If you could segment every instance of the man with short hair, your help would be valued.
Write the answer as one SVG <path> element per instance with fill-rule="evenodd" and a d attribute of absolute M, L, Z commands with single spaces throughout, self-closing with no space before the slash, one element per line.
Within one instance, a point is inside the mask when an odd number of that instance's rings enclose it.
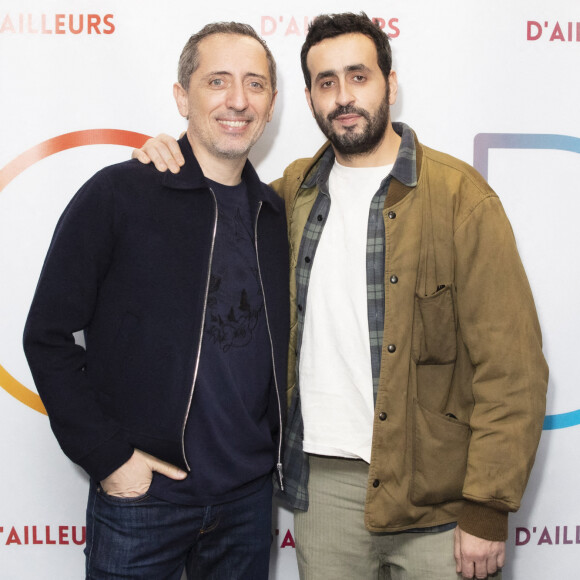
<path fill-rule="evenodd" d="M 389 108 L 396 100 L 397 86 L 388 38 L 365 14 L 320 15 L 311 23 L 301 54 L 308 106 L 328 141 L 313 158 L 294 161 L 273 186 L 286 201 L 291 252 L 291 337 L 289 353 L 289 410 L 284 461 L 286 474 L 284 495 L 295 510 L 295 537 L 300 577 L 307 580 L 388 578 L 402 580 L 500 577 L 505 558 L 508 513 L 517 510 L 532 467 L 542 427 L 548 374 L 534 302 L 509 223 L 498 198 L 477 172 L 463 162 L 422 145 L 408 125 L 391 122 Z M 165 138 L 147 144 L 148 156 L 178 170 L 169 141 Z"/>
<path fill-rule="evenodd" d="M 91 478 L 87 515 L 86 574 L 88 578 L 180 579 L 183 571 L 196 580 L 267 579 L 271 538 L 272 473 L 281 470 L 282 427 L 285 405 L 288 329 L 288 248 L 283 201 L 260 180 L 246 157 L 272 116 L 276 94 L 275 61 L 266 45 L 250 26 L 233 22 L 209 24 L 189 39 L 179 61 L 179 81 L 173 88 L 179 112 L 188 119 L 187 133 L 178 144 L 185 163 L 180 175 L 162 174 L 133 160 L 106 168 L 89 180 L 74 197 L 60 219 L 42 271 L 25 329 L 24 344 L 29 364 L 58 441 L 69 458 L 85 469 Z M 73 332 L 85 330 L 86 350 L 74 343 Z"/>
<path fill-rule="evenodd" d="M 504 563 L 508 512 L 518 509 L 536 451 L 544 418 L 547 369 L 541 349 L 541 336 L 533 301 L 508 220 L 496 195 L 471 166 L 422 145 L 408 126 L 390 121 L 389 106 L 395 102 L 397 87 L 387 36 L 362 15 L 324 15 L 313 21 L 301 53 L 308 105 L 329 142 L 312 159 L 295 161 L 274 186 L 286 199 L 291 239 L 302 239 L 290 261 L 296 268 L 296 310 L 290 321 L 297 320 L 297 365 L 288 420 L 287 479 L 286 494 L 297 510 L 295 520 L 297 551 L 303 578 L 320 578 L 330 570 L 345 578 L 376 578 L 379 569 L 389 570 L 391 578 L 450 579 L 457 572 L 468 578 L 494 576 Z M 357 216 L 354 208 L 360 204 L 366 210 Z"/>

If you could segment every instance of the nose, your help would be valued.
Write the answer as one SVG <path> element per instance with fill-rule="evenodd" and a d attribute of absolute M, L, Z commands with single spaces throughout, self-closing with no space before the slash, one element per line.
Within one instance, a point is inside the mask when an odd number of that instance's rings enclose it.
<path fill-rule="evenodd" d="M 350 104 L 354 101 L 354 97 L 347 83 L 341 82 L 338 86 L 338 90 L 336 94 L 336 103 L 341 106 L 346 106 Z"/>
<path fill-rule="evenodd" d="M 244 87 L 243 83 L 239 83 L 235 82 L 237 83 L 233 83 L 229 89 L 227 97 L 227 107 L 236 111 L 243 111 L 247 109 L 248 105 L 248 100 L 245 87 Z"/>

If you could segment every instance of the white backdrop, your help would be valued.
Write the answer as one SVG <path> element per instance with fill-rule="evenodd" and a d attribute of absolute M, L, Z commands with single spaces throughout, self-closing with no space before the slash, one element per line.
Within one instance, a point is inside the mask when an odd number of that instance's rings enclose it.
<path fill-rule="evenodd" d="M 180 50 L 190 34 L 211 20 L 237 20 L 251 23 L 269 44 L 279 65 L 279 96 L 275 116 L 251 156 L 264 180 L 274 179 L 293 158 L 312 155 L 323 140 L 305 104 L 298 56 L 308 19 L 324 11 L 364 10 L 382 22 L 391 35 L 400 88 L 392 118 L 410 123 L 424 143 L 477 165 L 499 194 L 510 217 L 537 302 L 551 374 L 546 424 L 534 470 L 520 512 L 511 517 L 506 580 L 576 579 L 580 548 L 580 469 L 580 389 L 576 389 L 575 365 L 580 308 L 576 299 L 578 283 L 580 184 L 580 12 L 577 0 L 488 0 L 394 0 L 390 3 L 298 0 L 279 9 L 268 1 L 210 3 L 170 0 L 164 3 L 141 0 L 1 0 L 0 15 L 0 323 L 0 579 L 77 579 L 83 576 L 84 511 L 87 483 L 84 473 L 61 454 L 38 399 L 21 347 L 22 329 L 48 243 L 58 216 L 81 184 L 103 165 L 127 159 L 133 146 L 162 131 L 177 135 L 186 127 L 173 102 L 172 89 Z M 280 508 L 273 516 L 272 579 L 297 579 L 290 513 Z"/>

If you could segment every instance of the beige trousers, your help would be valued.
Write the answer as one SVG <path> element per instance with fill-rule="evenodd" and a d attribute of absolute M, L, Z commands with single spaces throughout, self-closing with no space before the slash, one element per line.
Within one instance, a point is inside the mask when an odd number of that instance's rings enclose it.
<path fill-rule="evenodd" d="M 453 556 L 454 530 L 435 533 L 372 533 L 365 529 L 364 522 L 364 508 L 368 475 L 368 464 L 362 461 L 311 456 L 309 486 L 310 505 L 307 512 L 296 511 L 294 520 L 295 540 L 299 571 L 301 580 L 457 580 L 462 578 L 455 572 L 455 561 Z M 501 572 L 490 578 L 501 580 Z"/>

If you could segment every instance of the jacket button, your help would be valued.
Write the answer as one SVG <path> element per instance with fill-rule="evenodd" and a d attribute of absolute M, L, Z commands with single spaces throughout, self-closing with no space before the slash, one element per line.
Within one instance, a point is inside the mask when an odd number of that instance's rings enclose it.
<path fill-rule="evenodd" d="M 302 311 L 303 309 L 302 305 L 300 303 L 297 307 L 299 311 Z"/>
<path fill-rule="evenodd" d="M 389 211 L 388 214 L 387 213 L 389 219 L 395 219 L 396 217 L 396 213 L 393 211 Z"/>
<path fill-rule="evenodd" d="M 319 222 L 323 220 L 323 216 L 319 214 L 317 217 L 317 219 Z"/>
<path fill-rule="evenodd" d="M 377 479 L 376 478 L 373 482 L 373 487 L 375 488 L 379 487 L 380 483 L 381 482 Z"/>
<path fill-rule="evenodd" d="M 308 257 L 305 257 L 305 261 L 306 263 L 310 263 L 311 260 L 310 257 L 306 256 Z"/>
<path fill-rule="evenodd" d="M 387 348 L 389 353 L 394 353 L 396 350 L 396 345 L 392 344 L 389 344 Z"/>
<path fill-rule="evenodd" d="M 396 275 L 392 275 L 390 278 L 390 282 L 393 284 L 396 284 L 398 281 L 398 277 Z"/>
<path fill-rule="evenodd" d="M 379 419 L 382 421 L 385 421 L 387 417 L 387 413 L 383 412 L 382 411 L 379 415 Z"/>

